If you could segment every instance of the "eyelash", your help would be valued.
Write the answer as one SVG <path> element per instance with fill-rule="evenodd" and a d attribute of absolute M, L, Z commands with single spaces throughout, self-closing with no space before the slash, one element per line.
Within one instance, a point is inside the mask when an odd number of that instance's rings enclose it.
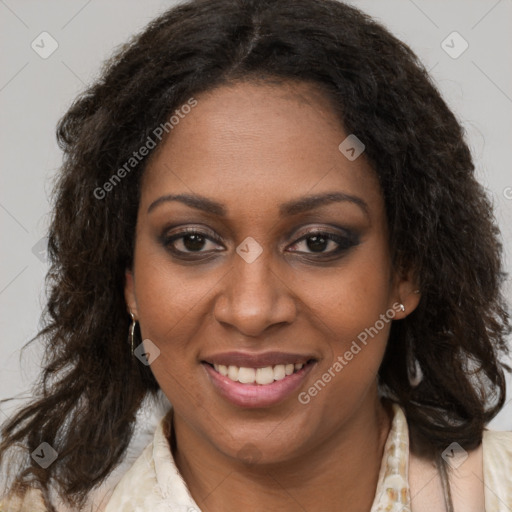
<path fill-rule="evenodd" d="M 314 230 L 305 234 L 291 244 L 292 246 L 310 238 L 317 236 L 324 238 L 328 241 L 332 241 L 338 244 L 338 248 L 328 252 L 309 252 L 297 251 L 302 254 L 313 255 L 315 254 L 320 255 L 314 259 L 323 259 L 327 256 L 333 256 L 340 255 L 359 243 L 359 237 L 353 232 L 347 231 L 347 236 L 339 235 L 329 232 L 318 230 Z M 203 258 L 189 258 L 190 255 L 207 253 L 209 251 L 181 251 L 173 247 L 174 242 L 184 238 L 188 235 L 199 235 L 206 239 L 217 243 L 222 244 L 221 240 L 217 237 L 209 233 L 206 233 L 195 228 L 186 228 L 178 233 L 168 236 L 164 235 L 161 237 L 163 245 L 177 257 L 184 259 L 205 259 Z"/>

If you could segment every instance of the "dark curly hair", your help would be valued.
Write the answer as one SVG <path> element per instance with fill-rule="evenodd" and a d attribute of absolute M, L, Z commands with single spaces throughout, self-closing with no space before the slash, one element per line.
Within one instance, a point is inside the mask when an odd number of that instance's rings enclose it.
<path fill-rule="evenodd" d="M 56 185 L 49 239 L 48 307 L 44 326 L 35 339 L 45 340 L 44 370 L 35 391 L 36 398 L 3 424 L 0 462 L 14 446 L 22 446 L 26 457 L 10 488 L 20 490 L 26 485 L 41 488 L 49 510 L 53 510 L 49 490 L 54 483 L 71 506 L 82 507 L 90 490 L 104 480 L 119 463 L 133 434 L 134 419 L 144 397 L 160 388 L 149 368 L 134 361 L 126 344 L 130 320 L 124 298 L 125 269 L 131 267 L 141 178 L 149 157 L 144 158 L 100 200 L 95 192 L 142 147 L 155 128 L 194 95 L 239 80 L 307 81 L 316 84 L 332 101 L 347 132 L 355 134 L 367 146 L 364 154 L 377 173 L 385 200 L 393 261 L 397 271 L 414 271 L 421 288 L 420 306 L 403 321 L 393 322 L 387 349 L 379 374 L 381 388 L 404 408 L 412 435 L 428 444 L 433 459 L 454 440 L 469 450 L 480 444 L 484 427 L 503 406 L 505 393 L 504 364 L 499 361 L 508 351 L 506 337 L 510 330 L 509 317 L 500 290 L 503 278 L 499 234 L 487 194 L 475 178 L 474 166 L 462 129 L 412 50 L 361 11 L 334 0 L 192 0 L 168 10 L 117 52 L 104 68 L 101 78 L 75 101 L 58 125 L 57 136 L 65 157 Z M 58 459 L 45 471 L 28 457 L 41 442 L 49 442 L 59 453 Z M 411 352 L 420 363 L 425 378 L 417 387 L 410 386 L 407 369 Z"/>

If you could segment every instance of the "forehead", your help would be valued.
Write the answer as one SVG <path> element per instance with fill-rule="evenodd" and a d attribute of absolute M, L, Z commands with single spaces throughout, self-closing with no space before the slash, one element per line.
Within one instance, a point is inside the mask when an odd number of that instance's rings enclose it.
<path fill-rule="evenodd" d="M 221 87 L 197 96 L 197 105 L 181 118 L 150 160 L 142 184 L 141 207 L 146 206 L 159 195 L 178 192 L 193 192 L 209 197 L 213 195 L 225 204 L 244 205 L 255 208 L 263 208 L 267 202 L 275 204 L 297 196 L 335 190 L 366 196 L 368 202 L 380 202 L 381 194 L 375 173 L 363 155 L 352 162 L 339 150 L 339 146 L 348 136 L 330 99 L 314 85 L 302 82 L 273 83 L 257 82 L 240 82 Z"/>

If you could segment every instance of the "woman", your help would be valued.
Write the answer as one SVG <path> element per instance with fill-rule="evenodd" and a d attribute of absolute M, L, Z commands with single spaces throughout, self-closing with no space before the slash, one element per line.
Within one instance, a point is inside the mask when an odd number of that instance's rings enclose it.
<path fill-rule="evenodd" d="M 66 157 L 57 187 L 49 249 L 52 265 L 47 327 L 40 333 L 48 342 L 42 395 L 4 425 L 0 452 L 8 473 L 3 510 L 207 510 L 421 511 L 426 510 L 503 511 L 511 509 L 512 434 L 485 431 L 485 426 L 503 406 L 505 389 L 502 358 L 507 352 L 508 317 L 501 293 L 500 244 L 489 201 L 474 175 L 474 166 L 462 130 L 411 50 L 358 10 L 331 0 L 260 1 L 194 0 L 167 11 L 111 60 L 100 81 L 82 95 L 60 122 L 58 136 Z M 163 393 L 172 405 L 139 458 L 109 489 L 101 487 L 122 459 L 132 436 L 135 417 L 145 398 Z"/>

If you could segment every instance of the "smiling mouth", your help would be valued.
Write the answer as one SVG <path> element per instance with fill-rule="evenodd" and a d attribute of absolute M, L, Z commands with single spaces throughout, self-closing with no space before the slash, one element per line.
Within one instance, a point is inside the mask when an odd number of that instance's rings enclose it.
<path fill-rule="evenodd" d="M 280 364 L 258 368 L 242 367 L 231 365 L 213 364 L 203 360 L 203 363 L 208 365 L 218 373 L 234 382 L 251 385 L 258 385 L 265 386 L 284 379 L 289 376 L 299 372 L 305 367 L 314 363 L 316 359 L 310 359 L 305 363 L 298 363 Z"/>

